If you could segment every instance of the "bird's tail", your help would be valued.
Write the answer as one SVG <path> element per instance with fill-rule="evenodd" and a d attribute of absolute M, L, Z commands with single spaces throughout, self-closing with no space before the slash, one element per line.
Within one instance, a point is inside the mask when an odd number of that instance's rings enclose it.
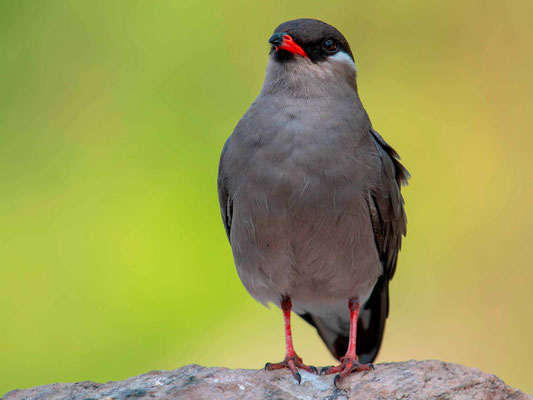
<path fill-rule="evenodd" d="M 388 291 L 388 281 L 382 275 L 377 282 L 369 299 L 361 309 L 359 314 L 357 330 L 356 351 L 360 363 L 369 363 L 374 361 L 379 351 L 383 336 L 389 306 Z M 310 314 L 305 314 L 300 316 L 314 326 L 315 326 L 320 336 L 334 357 L 340 359 L 347 351 L 349 339 L 349 331 L 339 332 L 326 325 L 323 320 Z"/>

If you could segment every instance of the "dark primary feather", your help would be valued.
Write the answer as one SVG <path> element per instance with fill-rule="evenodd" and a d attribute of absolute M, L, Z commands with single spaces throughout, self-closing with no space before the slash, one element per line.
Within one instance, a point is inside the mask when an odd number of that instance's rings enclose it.
<path fill-rule="evenodd" d="M 398 153 L 389 145 L 384 140 L 375 130 L 371 128 L 370 132 L 375 141 L 382 163 L 380 184 L 369 193 L 368 202 L 373 225 L 376 243 L 380 258 L 384 266 L 385 277 L 389 280 L 393 277 L 396 267 L 398 254 L 401 247 L 402 238 L 406 233 L 407 220 L 404 208 L 404 202 L 401 192 L 401 186 L 407 183 L 410 176 L 408 172 L 399 161 Z"/>

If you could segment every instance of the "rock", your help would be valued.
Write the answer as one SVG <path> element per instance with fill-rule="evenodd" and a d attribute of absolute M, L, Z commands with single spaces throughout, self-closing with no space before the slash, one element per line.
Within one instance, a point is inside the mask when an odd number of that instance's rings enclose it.
<path fill-rule="evenodd" d="M 62 383 L 40 386 L 25 390 L 13 390 L 5 395 L 1 400 L 58 399 L 80 400 L 165 399 L 315 399 L 331 400 L 352 399 L 476 399 L 490 400 L 503 399 L 524 400 L 533 398 L 519 390 L 510 388 L 499 378 L 476 369 L 435 360 L 425 361 L 411 361 L 406 362 L 377 364 L 375 371 L 357 373 L 340 383 L 340 390 L 333 387 L 333 376 L 317 376 L 301 370 L 302 382 L 299 386 L 287 370 L 270 371 L 254 370 L 232 370 L 224 368 L 208 368 L 196 365 L 189 365 L 173 371 L 154 371 L 118 382 L 110 382 L 102 384 L 92 382 Z"/>

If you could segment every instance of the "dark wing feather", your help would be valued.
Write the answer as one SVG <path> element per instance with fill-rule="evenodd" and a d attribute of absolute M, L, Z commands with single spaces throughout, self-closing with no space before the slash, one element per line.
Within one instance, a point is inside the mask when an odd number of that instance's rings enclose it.
<path fill-rule="evenodd" d="M 225 143 L 222 151 L 219 164 L 217 184 L 219 200 L 222 218 L 223 222 L 228 238 L 231 243 L 230 235 L 232 218 L 233 208 L 233 204 L 230 194 L 229 196 L 227 177 L 224 167 L 224 158 L 227 148 L 229 144 L 230 137 Z"/>
<path fill-rule="evenodd" d="M 382 165 L 379 184 L 370 191 L 368 198 L 369 208 L 373 226 L 377 248 L 384 267 L 384 275 L 387 280 L 392 279 L 396 268 L 398 254 L 401 248 L 402 236 L 405 236 L 407 220 L 404 208 L 404 202 L 401 192 L 401 186 L 407 183 L 410 175 L 400 162 L 397 152 L 390 146 L 383 139 L 375 130 L 371 129 L 370 132 L 376 144 L 378 153 L 382 161 Z"/>

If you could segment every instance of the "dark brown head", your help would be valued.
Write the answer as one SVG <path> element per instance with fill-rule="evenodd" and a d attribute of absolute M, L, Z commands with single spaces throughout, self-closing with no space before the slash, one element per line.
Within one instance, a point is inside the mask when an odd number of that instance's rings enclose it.
<path fill-rule="evenodd" d="M 317 97 L 324 98 L 328 96 L 337 99 L 344 97 L 352 99 L 357 92 L 356 69 L 352 53 L 346 39 L 337 29 L 321 21 L 313 19 L 298 19 L 286 22 L 278 26 L 269 41 L 271 45 L 270 58 L 267 66 L 262 93 L 306 98 Z"/>
<path fill-rule="evenodd" d="M 344 36 L 334 27 L 321 21 L 313 19 L 298 19 L 289 21 L 283 23 L 277 27 L 269 41 L 272 45 L 271 49 L 271 53 L 276 61 L 282 62 L 286 62 L 297 59 L 301 57 L 307 58 L 313 62 L 318 63 L 327 60 L 334 55 L 348 57 L 354 61 L 350 47 Z"/>

